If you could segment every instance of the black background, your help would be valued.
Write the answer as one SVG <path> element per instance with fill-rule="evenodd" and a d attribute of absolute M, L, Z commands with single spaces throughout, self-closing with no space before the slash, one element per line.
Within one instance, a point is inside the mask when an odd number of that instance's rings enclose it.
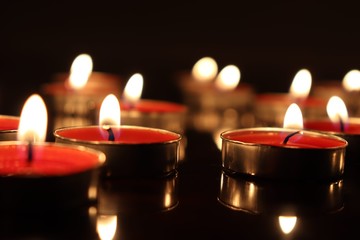
<path fill-rule="evenodd" d="M 142 73 L 145 79 L 143 97 L 181 101 L 180 95 L 173 78 L 179 70 L 189 70 L 198 59 L 205 56 L 213 56 L 221 68 L 228 64 L 236 64 L 240 69 L 242 74 L 241 81 L 251 83 L 257 92 L 272 91 L 280 92 L 287 91 L 296 72 L 301 68 L 307 68 L 312 72 L 314 82 L 331 79 L 340 80 L 349 70 L 359 67 L 360 39 L 359 25 L 360 21 L 359 9 L 355 3 L 348 2 L 310 1 L 189 1 L 102 1 L 96 2 L 84 1 L 3 1 L 0 7 L 1 40 L 0 57 L 0 77 L 1 81 L 0 96 L 0 113 L 19 115 L 24 101 L 31 94 L 39 91 L 41 84 L 49 82 L 53 73 L 68 71 L 73 60 L 79 53 L 88 53 L 93 57 L 94 71 L 108 72 L 121 75 L 126 79 L 136 72 Z"/>

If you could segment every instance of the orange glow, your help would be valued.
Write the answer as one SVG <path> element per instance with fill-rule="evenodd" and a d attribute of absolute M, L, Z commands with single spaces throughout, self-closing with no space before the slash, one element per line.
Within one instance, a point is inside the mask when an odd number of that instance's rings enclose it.
<path fill-rule="evenodd" d="M 293 97 L 298 98 L 306 98 L 309 94 L 311 88 L 312 80 L 311 73 L 306 69 L 302 69 L 298 71 L 294 78 L 290 88 L 290 93 Z"/>
<path fill-rule="evenodd" d="M 215 84 L 219 89 L 224 90 L 231 90 L 235 88 L 237 88 L 236 87 L 240 81 L 240 78 L 241 76 L 239 68 L 234 65 L 228 65 L 222 69 L 216 79 Z"/>
<path fill-rule="evenodd" d="M 143 77 L 141 74 L 137 73 L 133 75 L 132 75 L 130 79 L 128 81 L 124 89 L 124 93 L 123 98 L 124 96 L 124 101 L 128 103 L 133 105 L 137 103 L 139 100 L 141 96 L 143 87 Z"/>
<path fill-rule="evenodd" d="M 21 113 L 18 131 L 17 139 L 21 141 L 36 142 L 44 142 L 46 137 L 47 125 L 47 111 L 46 106 L 42 98 L 37 94 L 32 94 L 26 101 L 24 105 Z"/>
<path fill-rule="evenodd" d="M 80 54 L 73 62 L 70 70 L 69 83 L 72 89 L 80 89 L 84 87 L 87 83 L 89 77 L 92 72 L 93 65 L 92 60 L 90 56 L 86 54 Z"/>
<path fill-rule="evenodd" d="M 285 114 L 284 119 L 283 127 L 286 128 L 292 128 L 299 129 L 303 129 L 303 118 L 301 110 L 297 104 L 293 103 L 288 107 L 288 108 Z"/>
<path fill-rule="evenodd" d="M 192 75 L 197 81 L 202 82 L 208 82 L 214 80 L 218 72 L 218 67 L 216 62 L 213 58 L 209 57 L 204 57 L 197 61 L 194 65 L 192 69 Z"/>

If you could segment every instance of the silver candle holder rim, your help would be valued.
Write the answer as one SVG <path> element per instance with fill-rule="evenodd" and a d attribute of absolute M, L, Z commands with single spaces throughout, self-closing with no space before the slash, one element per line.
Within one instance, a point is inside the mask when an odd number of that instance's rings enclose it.
<path fill-rule="evenodd" d="M 171 140 L 159 142 L 139 143 L 125 143 L 121 142 L 121 143 L 114 141 L 108 141 L 86 140 L 81 140 L 74 138 L 63 137 L 58 133 L 64 130 L 81 128 L 98 128 L 101 126 L 95 125 L 91 125 L 89 126 L 83 126 L 67 127 L 63 127 L 56 129 L 52 132 L 56 139 L 57 138 L 63 141 L 74 142 L 72 143 L 92 144 L 96 144 L 100 146 L 125 145 L 131 146 L 134 145 L 148 145 L 146 146 L 155 145 L 163 145 L 170 144 L 178 142 L 180 142 L 183 136 L 179 133 L 163 129 L 157 128 L 139 126 L 131 125 L 109 125 L 109 127 L 125 128 L 146 129 L 151 129 L 149 130 L 154 131 L 173 134 L 176 138 Z"/>
<path fill-rule="evenodd" d="M 253 128 L 246 128 L 230 130 L 227 130 L 221 133 L 220 136 L 223 141 L 232 142 L 230 143 L 252 146 L 262 146 L 272 148 L 300 149 L 298 148 L 300 147 L 292 146 L 291 146 L 284 144 L 282 146 L 278 146 L 269 144 L 259 143 L 251 143 L 238 140 L 234 140 L 226 138 L 225 135 L 228 134 L 237 132 L 241 131 L 242 132 L 248 131 L 259 132 L 265 132 L 269 131 L 276 132 L 294 132 L 299 131 L 304 134 L 310 134 L 314 136 L 321 137 L 325 137 L 329 138 L 343 142 L 344 146 L 326 147 L 310 148 L 302 147 L 307 150 L 315 149 L 313 150 L 322 149 L 338 149 L 343 148 L 348 146 L 348 142 L 344 139 L 341 137 L 326 133 L 324 131 L 302 130 L 289 128 L 271 127 L 255 127 Z"/>

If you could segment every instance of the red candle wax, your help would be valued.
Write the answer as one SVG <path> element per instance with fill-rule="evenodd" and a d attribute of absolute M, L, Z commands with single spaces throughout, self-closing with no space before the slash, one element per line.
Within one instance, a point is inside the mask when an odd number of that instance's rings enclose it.
<path fill-rule="evenodd" d="M 16 130 L 18 129 L 19 121 L 19 117 L 12 116 L 0 115 L 0 131 Z"/>
<path fill-rule="evenodd" d="M 186 111 L 186 107 L 184 105 L 165 101 L 151 100 L 142 99 L 137 102 L 134 106 L 129 106 L 131 105 L 122 102 L 121 105 L 121 110 L 124 111 L 130 111 L 130 110 L 142 112 L 147 113 L 153 112 L 162 113 L 166 113 L 173 112 L 173 113 Z"/>
<path fill-rule="evenodd" d="M 28 145 L 22 144 L 0 144 L 0 176 L 8 176 L 19 175 L 32 177 L 35 176 L 59 176 L 68 175 L 90 170 L 99 166 L 105 160 L 105 156 L 92 150 L 91 151 L 57 144 L 36 144 L 32 146 L 33 156 L 31 163 L 28 162 Z"/>

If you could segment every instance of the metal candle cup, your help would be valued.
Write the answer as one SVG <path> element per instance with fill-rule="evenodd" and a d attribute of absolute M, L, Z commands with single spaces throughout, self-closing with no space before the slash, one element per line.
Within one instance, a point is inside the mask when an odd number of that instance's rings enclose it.
<path fill-rule="evenodd" d="M 350 118 L 344 131 L 341 131 L 340 124 L 331 123 L 330 119 L 308 120 L 304 120 L 304 129 L 315 131 L 319 131 L 323 133 L 335 135 L 344 139 L 348 142 L 348 146 L 346 150 L 346 158 L 347 163 L 354 163 L 359 164 L 358 160 L 360 157 L 360 151 L 358 148 L 360 145 L 360 118 Z"/>
<path fill-rule="evenodd" d="M 255 176 L 261 178 L 283 179 L 306 180 L 328 180 L 341 178 L 344 172 L 345 156 L 345 150 L 348 144 L 347 141 L 339 137 L 310 131 L 300 131 L 296 129 L 272 128 L 248 128 L 223 132 L 221 135 L 222 141 L 222 165 L 225 170 L 236 173 Z M 283 142 L 287 139 L 287 143 Z"/>
<path fill-rule="evenodd" d="M 62 144 L 46 143 L 36 143 L 32 144 L 32 159 L 28 158 L 30 145 L 16 141 L 5 141 L 0 143 L 0 184 L 2 193 L 0 196 L 0 212 L 10 212 L 35 213 L 51 211 L 58 211 L 80 207 L 88 206 L 97 198 L 97 181 L 100 168 L 105 160 L 105 155 L 98 151 L 78 146 L 77 147 Z"/>
<path fill-rule="evenodd" d="M 136 126 L 109 126 L 115 134 L 120 135 L 113 141 L 107 140 L 107 131 L 98 126 L 87 126 L 83 127 L 75 127 L 61 128 L 54 131 L 55 141 L 70 144 L 81 145 L 97 149 L 105 153 L 107 160 L 104 166 L 104 175 L 108 177 L 139 176 L 156 176 L 169 174 L 176 169 L 179 157 L 179 147 L 181 135 L 173 132 L 161 129 Z"/>
<path fill-rule="evenodd" d="M 17 131 L 19 123 L 20 118 L 15 116 L 0 115 L 0 141 L 7 141 L 16 140 L 17 138 Z"/>
<path fill-rule="evenodd" d="M 343 180 L 326 183 L 283 182 L 275 181 L 262 181 L 230 176 L 222 171 L 220 189 L 218 199 L 220 203 L 233 210 L 242 211 L 253 214 L 266 214 L 271 213 L 279 215 L 286 214 L 291 214 L 295 215 L 302 214 L 331 213 L 335 213 L 342 210 L 344 206 L 343 189 Z"/>

